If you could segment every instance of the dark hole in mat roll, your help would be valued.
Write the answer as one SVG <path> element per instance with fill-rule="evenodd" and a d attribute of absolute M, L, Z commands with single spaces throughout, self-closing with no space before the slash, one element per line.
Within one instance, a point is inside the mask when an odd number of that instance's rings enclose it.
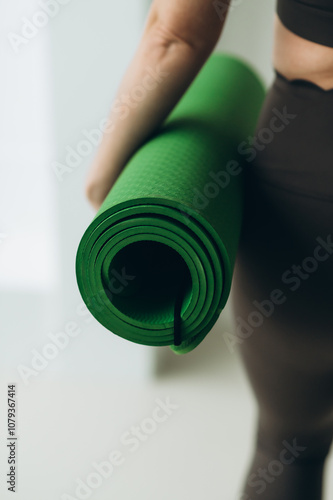
<path fill-rule="evenodd" d="M 243 172 L 247 165 L 239 145 L 246 142 L 249 136 L 253 134 L 265 93 L 264 85 L 250 67 L 239 59 L 219 53 L 213 53 L 179 102 L 161 126 L 132 156 L 119 176 L 100 209 L 82 237 L 77 253 L 76 266 L 77 282 L 84 301 L 95 318 L 110 331 L 126 339 L 140 344 L 156 346 L 168 345 L 176 354 L 183 354 L 192 350 L 202 341 L 217 320 L 228 299 L 241 228 L 243 209 Z"/>
<path fill-rule="evenodd" d="M 174 250 L 168 246 L 154 241 L 138 241 L 126 246 L 116 254 L 110 265 L 108 275 L 102 280 L 107 296 L 117 309 L 124 313 L 130 318 L 140 320 L 152 324 L 163 324 L 174 320 L 174 303 L 178 288 L 178 283 L 181 276 L 185 275 L 185 280 L 183 284 L 185 297 L 180 311 L 184 311 L 189 304 L 192 292 L 192 282 L 190 273 L 183 258 Z M 126 269 L 126 286 L 117 283 L 117 276 L 121 275 L 122 268 Z"/>

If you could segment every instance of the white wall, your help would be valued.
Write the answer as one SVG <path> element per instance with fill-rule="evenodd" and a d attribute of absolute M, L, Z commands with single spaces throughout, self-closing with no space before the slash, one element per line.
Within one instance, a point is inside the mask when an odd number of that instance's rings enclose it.
<path fill-rule="evenodd" d="M 0 174 L 0 312 L 1 319 L 0 328 L 3 345 L 0 351 L 1 376 L 17 377 L 16 365 L 31 355 L 29 350 L 58 318 L 60 304 L 56 301 L 60 290 L 59 270 L 60 266 L 57 221 L 56 192 L 51 171 L 49 167 L 55 147 L 55 139 L 53 131 L 52 98 L 50 75 L 50 59 L 47 33 L 44 29 L 37 33 L 30 32 L 25 19 L 31 17 L 36 11 L 36 2 L 20 0 L 16 2 L 2 2 L 0 8 L 0 53 L 1 67 L 0 90 L 0 155 L 1 159 Z M 24 27 L 29 35 L 37 35 L 23 40 L 22 33 Z M 52 307 L 55 299 L 57 308 Z"/>
<path fill-rule="evenodd" d="M 273 29 L 273 23 L 276 0 L 232 0 L 231 5 L 223 32 L 217 47 L 217 49 L 238 55 L 253 66 L 259 73 L 267 85 L 271 82 L 273 75 L 272 61 Z"/>

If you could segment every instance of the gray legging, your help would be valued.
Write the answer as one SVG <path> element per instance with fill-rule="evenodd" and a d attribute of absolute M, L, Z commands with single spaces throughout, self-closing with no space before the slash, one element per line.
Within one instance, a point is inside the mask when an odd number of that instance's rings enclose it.
<path fill-rule="evenodd" d="M 325 91 L 311 82 L 300 80 L 288 81 L 275 70 L 275 78 L 267 94 L 258 122 L 254 140 L 239 149 L 245 158 L 246 202 L 245 214 L 231 291 L 236 331 L 234 342 L 240 353 L 258 404 L 258 414 L 255 452 L 244 485 L 242 500 L 321 500 L 322 494 L 323 470 L 333 437 L 333 90 Z"/>

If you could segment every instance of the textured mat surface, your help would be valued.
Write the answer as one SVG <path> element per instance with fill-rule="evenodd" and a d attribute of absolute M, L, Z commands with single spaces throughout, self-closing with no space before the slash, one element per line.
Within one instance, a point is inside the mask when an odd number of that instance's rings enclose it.
<path fill-rule="evenodd" d="M 119 176 L 100 209 L 84 234 L 78 248 L 76 262 L 77 282 L 84 301 L 95 318 L 109 330 L 125 339 L 144 345 L 161 346 L 168 345 L 176 354 L 183 354 L 192 350 L 201 342 L 216 322 L 228 299 L 242 221 L 243 200 L 242 196 L 244 161 L 237 147 L 253 133 L 265 93 L 264 85 L 250 67 L 242 61 L 231 56 L 213 52 L 189 88 L 161 126 L 133 155 Z"/>

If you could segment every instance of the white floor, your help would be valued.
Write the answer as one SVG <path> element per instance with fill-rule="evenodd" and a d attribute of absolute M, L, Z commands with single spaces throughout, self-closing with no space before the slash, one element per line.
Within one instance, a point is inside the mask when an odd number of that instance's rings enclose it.
<path fill-rule="evenodd" d="M 240 500 L 240 488 L 251 453 L 255 413 L 252 393 L 238 356 L 229 352 L 221 334 L 227 327 L 220 318 L 211 333 L 197 349 L 184 356 L 177 356 L 168 348 L 153 348 L 156 362 L 149 376 L 133 378 L 109 376 L 105 365 L 99 372 L 86 366 L 84 371 L 75 369 L 77 351 L 75 347 L 68 349 L 67 368 L 45 370 L 28 387 L 17 379 L 18 429 L 18 474 L 16 500 L 68 500 L 88 498 L 95 500 L 117 499 L 200 500 L 207 497 L 211 500 Z M 110 455 L 117 450 L 120 454 L 121 463 L 115 464 L 108 477 L 96 476 L 96 468 L 92 465 L 111 460 Z M 1 404 L 1 471 L 7 471 L 4 429 L 5 423 L 5 407 Z M 333 457 L 328 464 L 326 500 L 333 499 Z M 5 401 L 6 385 L 12 372 L 8 363 L 1 376 L 1 400 Z M 121 437 L 125 432 L 128 439 L 135 425 L 142 425 L 144 429 L 140 439 L 124 442 Z M 157 403 L 169 399 L 176 408 L 169 410 L 169 415 L 162 409 L 156 413 Z M 13 498 L 13 494 L 6 492 L 5 479 L 1 479 L 0 498 Z M 92 487 L 75 492 L 79 478 Z M 151 417 L 157 415 L 157 419 L 165 415 L 165 421 L 153 425 Z M 91 327 L 89 335 L 94 333 L 95 323 Z M 98 353 L 98 344 L 92 355 Z M 106 358 L 101 355 L 102 364 Z"/>

